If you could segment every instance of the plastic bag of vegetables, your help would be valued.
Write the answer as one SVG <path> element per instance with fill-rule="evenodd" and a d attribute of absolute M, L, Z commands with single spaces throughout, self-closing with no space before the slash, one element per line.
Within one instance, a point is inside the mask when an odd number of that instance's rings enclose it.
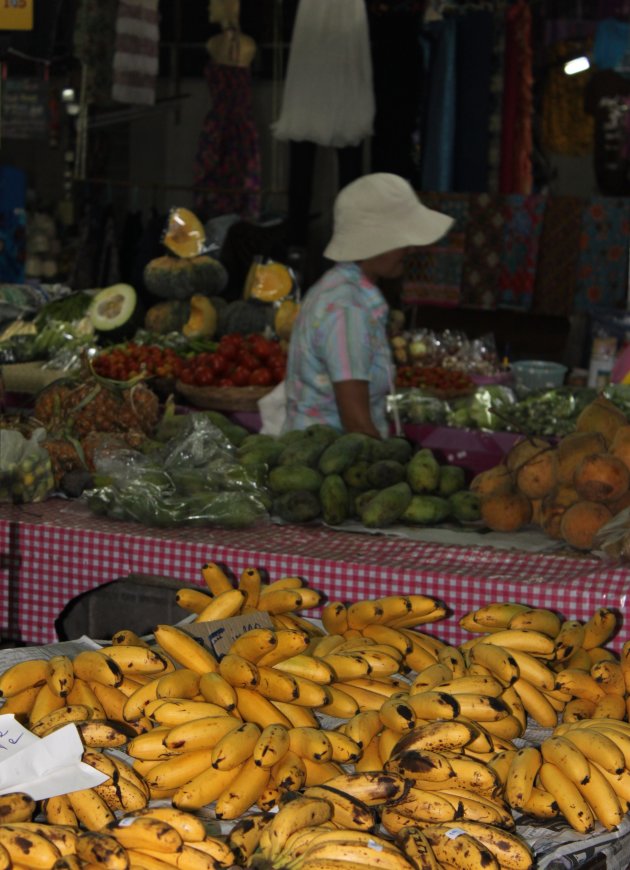
<path fill-rule="evenodd" d="M 44 501 L 54 488 L 54 481 L 49 454 L 41 444 L 46 435 L 43 427 L 35 430 L 27 440 L 20 431 L 9 429 L 0 429 L 0 501 L 10 501 L 18 503 Z"/>

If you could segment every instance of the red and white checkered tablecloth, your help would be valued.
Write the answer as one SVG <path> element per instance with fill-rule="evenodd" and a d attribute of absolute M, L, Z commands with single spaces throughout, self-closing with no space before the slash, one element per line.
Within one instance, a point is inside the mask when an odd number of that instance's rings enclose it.
<path fill-rule="evenodd" d="M 490 547 L 445 546 L 380 535 L 339 532 L 317 525 L 265 525 L 237 531 L 205 528 L 154 529 L 92 515 L 83 503 L 53 499 L 40 504 L 17 506 L 0 503 L 0 637 L 36 644 L 55 642 L 54 621 L 68 601 L 80 593 L 130 573 L 156 574 L 203 586 L 200 569 L 206 561 L 220 561 L 236 574 L 249 567 L 265 568 L 271 578 L 298 574 L 331 599 L 349 601 L 392 594 L 420 592 L 442 599 L 453 611 L 452 616 L 427 628 L 449 643 L 458 643 L 469 637 L 456 623 L 465 612 L 493 601 L 510 600 L 553 609 L 568 618 L 586 620 L 598 606 L 616 608 L 622 616 L 622 626 L 612 645 L 618 649 L 630 636 L 630 569 L 590 558 L 495 549 Z"/>

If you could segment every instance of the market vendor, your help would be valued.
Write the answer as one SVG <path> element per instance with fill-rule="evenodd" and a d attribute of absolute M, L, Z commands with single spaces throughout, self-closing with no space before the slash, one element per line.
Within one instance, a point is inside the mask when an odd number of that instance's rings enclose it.
<path fill-rule="evenodd" d="M 393 366 L 387 331 L 388 305 L 378 286 L 379 280 L 402 278 L 405 258 L 414 247 L 433 244 L 446 234 L 453 222 L 452 218 L 424 206 L 409 183 L 399 176 L 387 173 L 378 173 L 360 177 L 341 190 L 335 201 L 333 235 L 323 255 L 335 263 L 307 293 L 291 336 L 285 384 L 287 400 L 285 430 L 303 429 L 314 423 L 326 423 L 349 432 L 360 432 L 378 438 L 387 436 L 386 397 L 393 387 Z"/>

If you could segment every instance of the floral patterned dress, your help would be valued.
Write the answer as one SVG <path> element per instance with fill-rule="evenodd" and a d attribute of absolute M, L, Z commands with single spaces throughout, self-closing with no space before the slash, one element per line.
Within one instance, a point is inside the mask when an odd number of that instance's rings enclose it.
<path fill-rule="evenodd" d="M 212 101 L 212 105 L 204 120 L 198 144 L 194 167 L 195 195 L 196 214 L 203 220 L 227 214 L 236 214 L 245 219 L 256 219 L 260 211 L 260 156 L 258 131 L 253 116 L 251 73 L 248 67 L 219 64 L 209 60 L 205 73 Z"/>

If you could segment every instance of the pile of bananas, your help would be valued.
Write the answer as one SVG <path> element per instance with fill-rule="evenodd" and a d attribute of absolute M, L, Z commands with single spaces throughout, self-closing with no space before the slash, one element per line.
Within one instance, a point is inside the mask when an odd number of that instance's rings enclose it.
<path fill-rule="evenodd" d="M 18 792 L 0 796 L 0 869 L 7 870 L 95 870 L 126 870 L 137 867 L 146 870 L 163 870 L 174 867 L 193 870 L 214 870 L 235 865 L 235 855 L 223 839 L 207 835 L 204 823 L 192 814 L 170 807 L 147 808 L 112 819 L 98 830 L 84 830 L 76 824 L 33 821 L 37 806 L 28 796 Z"/>
<path fill-rule="evenodd" d="M 245 630 L 220 658 L 176 625 L 157 625 L 152 644 L 122 628 L 105 648 L 17 663 L 0 675 L 1 712 L 12 712 L 39 737 L 74 721 L 85 744 L 84 761 L 108 776 L 102 786 L 49 799 L 41 806 L 42 826 L 115 837 L 122 818 L 145 817 L 157 800 L 168 804 L 169 824 L 211 804 L 217 819 L 237 823 L 226 841 L 218 837 L 212 862 L 332 870 L 329 860 L 344 861 L 343 870 L 356 870 L 368 860 L 380 867 L 501 867 L 525 870 L 533 865 L 532 853 L 515 832 L 513 811 L 543 818 L 562 816 L 578 831 L 588 831 L 596 820 L 608 828 L 616 827 L 630 804 L 630 726 L 627 722 L 630 684 L 630 643 L 619 657 L 604 646 L 616 629 L 615 612 L 601 608 L 587 622 L 565 621 L 548 609 L 496 602 L 466 614 L 459 624 L 475 636 L 456 647 L 419 628 L 448 616 L 444 603 L 425 595 L 395 595 L 348 604 L 332 601 L 321 608 L 321 629 L 298 613 L 321 604 L 321 595 L 295 576 L 265 582 L 257 568 L 246 569 L 235 581 L 214 562 L 201 569 L 206 588 L 180 588 L 175 599 L 200 622 L 266 610 L 274 627 Z M 204 868 L 188 840 L 184 856 L 177 850 L 159 858 L 157 848 L 121 845 L 135 853 L 127 864 L 90 862 L 95 867 Z M 542 745 L 518 748 L 514 740 L 523 736 L 529 718 L 554 732 Z"/>

